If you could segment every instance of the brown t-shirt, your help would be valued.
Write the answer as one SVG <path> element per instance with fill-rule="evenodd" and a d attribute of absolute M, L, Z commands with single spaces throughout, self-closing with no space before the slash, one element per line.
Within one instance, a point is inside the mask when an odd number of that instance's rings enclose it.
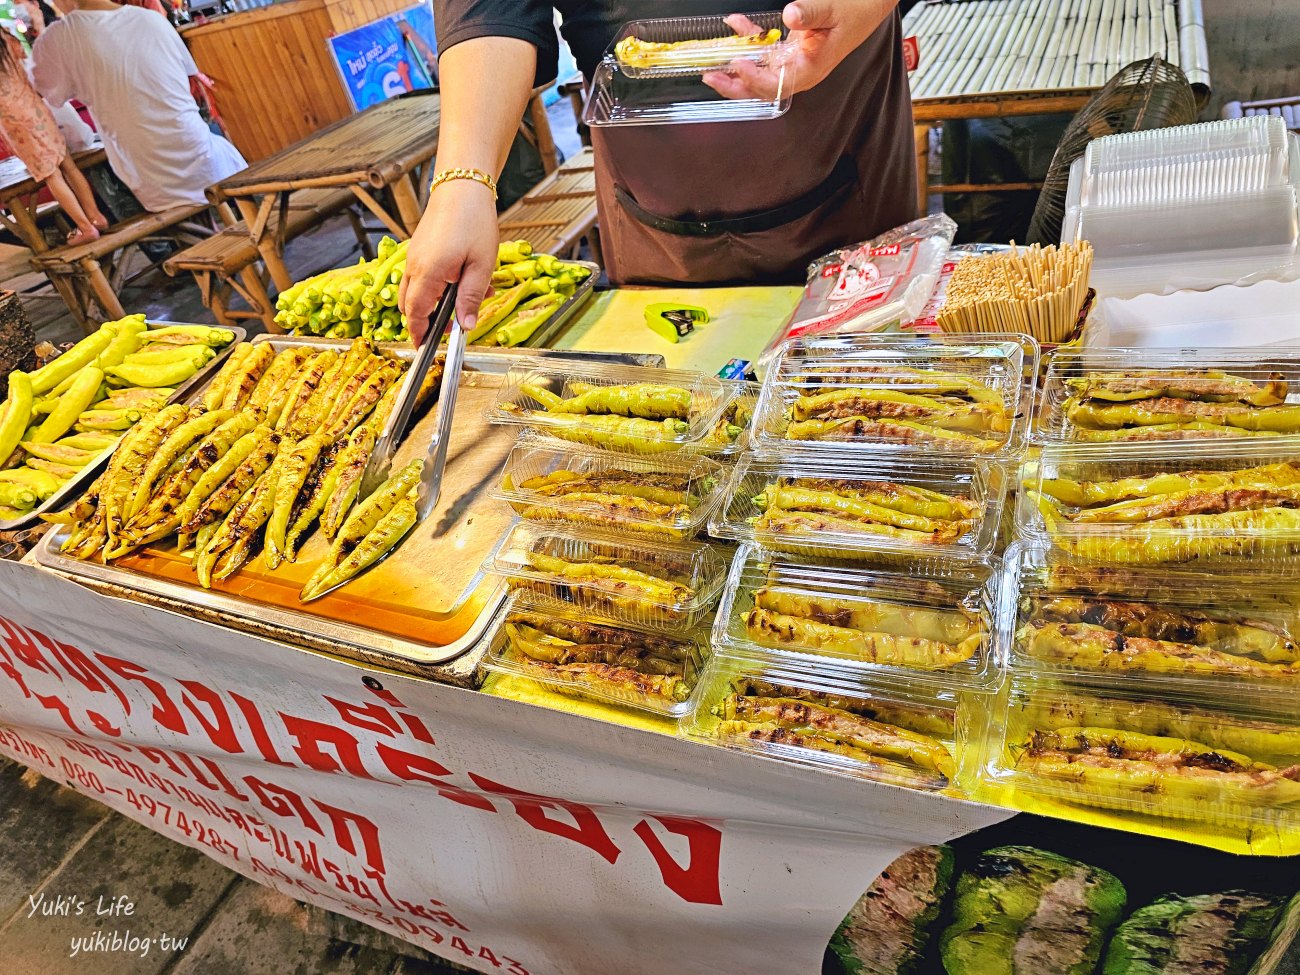
<path fill-rule="evenodd" d="M 871 238 L 916 216 L 916 179 L 910 102 L 898 14 L 893 14 L 820 85 L 795 95 L 789 112 L 772 120 L 659 126 L 624 126 L 595 128 L 601 232 L 609 275 L 617 283 L 734 283 L 802 282 L 808 262 L 840 246 Z M 479 36 L 508 36 L 532 42 L 539 49 L 538 81 L 554 78 L 557 46 L 552 10 L 560 10 L 564 36 L 588 78 L 622 24 L 635 19 L 755 10 L 755 5 L 677 0 L 644 3 L 517 0 L 442 0 L 434 5 L 441 50 Z"/>

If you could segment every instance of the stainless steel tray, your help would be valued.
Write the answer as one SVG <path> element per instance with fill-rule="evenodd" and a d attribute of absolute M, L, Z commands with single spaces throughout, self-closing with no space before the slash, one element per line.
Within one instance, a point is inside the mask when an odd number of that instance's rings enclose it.
<path fill-rule="evenodd" d="M 489 426 L 482 414 L 494 399 L 505 372 L 522 356 L 538 353 L 470 348 L 466 355 L 440 504 L 389 559 L 351 584 L 307 606 L 297 602 L 297 593 L 329 545 L 318 531 L 304 547 L 298 561 L 268 573 L 260 556 L 216 589 L 203 590 L 194 578 L 189 556 L 179 556 L 173 548 L 147 550 L 110 565 L 82 562 L 59 554 L 65 531 L 49 532 L 35 553 L 37 563 L 106 591 L 110 586 L 135 593 L 145 602 L 365 664 L 425 676 L 476 646 L 503 597 L 503 586 L 481 572 L 481 565 L 514 517 L 509 508 L 489 496 L 514 439 L 511 428 Z M 437 416 L 431 408 L 400 444 L 394 466 L 425 453 Z M 343 348 L 349 341 L 308 337 L 261 335 L 253 343 L 270 342 L 276 347 Z M 380 351 L 406 359 L 415 352 L 410 345 L 393 343 Z M 636 361 L 645 357 L 621 356 L 621 362 Z"/>
<path fill-rule="evenodd" d="M 588 268 L 592 272 L 576 289 L 574 294 L 561 305 L 519 348 L 547 348 L 564 327 L 586 304 L 592 297 L 596 281 L 601 273 L 601 267 L 597 264 L 585 261 L 565 261 L 564 263 Z"/>
<path fill-rule="evenodd" d="M 84 492 L 87 486 L 98 476 L 116 448 L 116 442 L 83 469 L 35 509 L 19 518 L 0 521 L 0 531 L 8 531 L 23 528 L 38 523 L 40 514 L 58 509 Z M 203 326 L 225 328 L 235 334 L 235 339 L 216 354 L 213 359 L 180 386 L 168 400 L 168 404 L 187 401 L 197 388 L 205 387 L 237 344 L 245 340 L 247 333 L 245 329 L 233 326 Z M 168 321 L 156 321 L 146 323 L 151 329 L 190 324 Z"/>

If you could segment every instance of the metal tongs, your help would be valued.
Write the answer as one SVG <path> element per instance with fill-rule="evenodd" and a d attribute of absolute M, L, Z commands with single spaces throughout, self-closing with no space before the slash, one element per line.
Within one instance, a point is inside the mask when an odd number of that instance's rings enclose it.
<path fill-rule="evenodd" d="M 407 371 L 392 411 L 377 441 L 362 477 L 358 494 L 359 501 L 368 497 L 389 478 L 398 438 L 410 420 L 421 386 L 434 361 L 443 336 L 450 328 L 458 289 L 455 284 L 449 284 L 434 310 L 429 331 Z M 416 503 L 419 521 L 423 521 L 436 506 L 440 493 L 466 342 L 465 331 L 458 326 L 451 328 L 438 400 L 437 425 L 422 472 Z"/>

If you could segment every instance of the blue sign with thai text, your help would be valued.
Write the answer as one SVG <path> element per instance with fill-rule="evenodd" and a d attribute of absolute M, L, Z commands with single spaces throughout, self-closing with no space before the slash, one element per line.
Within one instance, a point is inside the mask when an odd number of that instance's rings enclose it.
<path fill-rule="evenodd" d="M 419 45 L 408 42 L 407 34 L 416 33 L 409 27 L 404 31 L 395 18 L 389 17 L 329 38 L 329 42 L 353 106 L 358 111 L 405 92 L 433 87 L 424 55 L 418 52 L 419 46 L 426 43 L 421 36 Z"/>

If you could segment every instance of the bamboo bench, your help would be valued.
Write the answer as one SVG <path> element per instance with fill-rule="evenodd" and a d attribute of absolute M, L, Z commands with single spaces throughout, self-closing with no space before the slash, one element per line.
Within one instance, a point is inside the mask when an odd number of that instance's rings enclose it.
<path fill-rule="evenodd" d="M 575 257 L 583 239 L 587 239 L 592 251 L 593 259 L 600 263 L 594 166 L 592 148 L 585 148 L 549 175 L 499 217 L 499 231 L 501 240 L 528 240 L 537 252 L 554 254 L 561 257 Z"/>
<path fill-rule="evenodd" d="M 241 221 L 167 259 L 162 267 L 172 277 L 187 272 L 193 275 L 204 303 L 221 325 L 228 326 L 237 320 L 260 320 L 269 332 L 282 332 L 274 321 L 275 308 L 268 291 L 268 274 L 260 264 L 260 254 L 246 223 Z M 340 212 L 347 210 L 364 251 L 368 249 L 366 234 L 353 207 L 357 200 L 348 188 L 301 189 L 293 193 L 283 214 L 276 211 L 271 214 L 269 231 L 283 241 L 299 236 Z M 249 308 L 231 307 L 231 299 L 237 293 Z"/>
<path fill-rule="evenodd" d="M 211 227 L 193 222 L 209 210 L 208 204 L 180 206 L 156 213 L 142 213 L 112 226 L 96 240 L 53 248 L 33 255 L 31 265 L 55 282 L 65 285 L 61 290 L 70 301 L 70 310 L 84 330 L 90 331 L 95 325 L 92 313 L 96 305 L 105 320 L 120 319 L 125 313 L 116 292 L 125 278 L 130 254 L 144 244 L 155 241 L 189 244 L 212 233 Z"/>

